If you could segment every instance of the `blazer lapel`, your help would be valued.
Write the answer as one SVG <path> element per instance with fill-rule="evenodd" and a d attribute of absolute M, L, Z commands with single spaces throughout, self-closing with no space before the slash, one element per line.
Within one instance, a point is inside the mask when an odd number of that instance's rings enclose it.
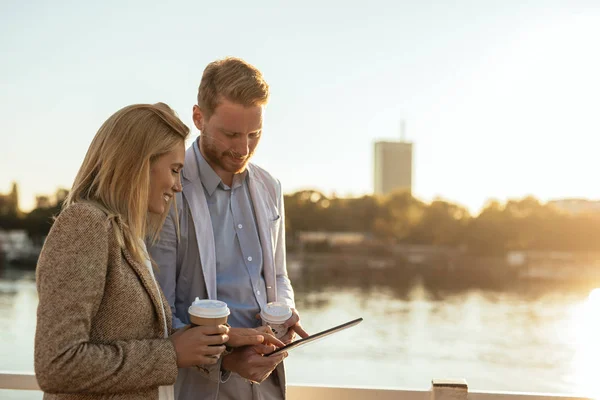
<path fill-rule="evenodd" d="M 276 301 L 276 286 L 274 260 L 274 244 L 271 234 L 271 225 L 279 216 L 276 209 L 264 188 L 262 182 L 255 177 L 250 165 L 249 164 L 248 171 L 250 175 L 249 184 L 249 190 L 255 212 L 260 241 L 261 243 L 263 258 L 263 272 L 267 289 L 267 301 Z"/>
<path fill-rule="evenodd" d="M 186 151 L 186 156 L 184 170 L 183 195 L 189 208 L 193 220 L 194 228 L 196 234 L 197 244 L 207 291 L 209 299 L 217 299 L 216 282 L 216 260 L 214 236 L 210 214 L 207 203 L 206 198 L 199 174 L 199 168 L 196 156 L 197 141 Z"/>
<path fill-rule="evenodd" d="M 166 325 L 170 330 L 170 321 L 166 321 L 168 311 L 170 314 L 170 308 L 165 306 L 163 300 L 163 295 L 159 290 L 150 272 L 146 266 L 136 261 L 127 249 L 123 249 L 122 251 L 127 261 L 139 277 L 144 287 L 150 296 L 158 316 L 161 337 L 164 333 L 163 327 Z"/>

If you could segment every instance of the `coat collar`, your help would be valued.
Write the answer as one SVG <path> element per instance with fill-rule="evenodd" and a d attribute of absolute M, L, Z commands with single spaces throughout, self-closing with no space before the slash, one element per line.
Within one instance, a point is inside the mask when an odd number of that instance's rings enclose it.
<path fill-rule="evenodd" d="M 152 275 L 147 266 L 137 261 L 129 251 L 123 247 L 122 252 L 126 260 L 138 276 L 144 287 L 151 299 L 158 317 L 159 323 L 159 331 L 161 338 L 164 334 L 164 326 L 166 325 L 169 331 L 171 330 L 172 318 L 169 305 L 161 291 L 158 288 Z"/>

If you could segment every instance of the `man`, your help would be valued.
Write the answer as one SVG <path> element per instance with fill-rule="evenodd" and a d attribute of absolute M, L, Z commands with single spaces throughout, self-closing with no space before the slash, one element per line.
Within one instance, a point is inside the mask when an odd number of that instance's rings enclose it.
<path fill-rule="evenodd" d="M 228 322 L 234 328 L 255 328 L 261 325 L 257 315 L 266 303 L 274 301 L 284 302 L 294 309 L 294 294 L 286 269 L 284 211 L 283 197 L 280 183 L 263 169 L 249 162 L 262 136 L 263 112 L 269 97 L 269 87 L 259 70 L 240 59 L 228 58 L 210 63 L 204 71 L 198 93 L 198 103 L 193 108 L 193 120 L 201 135 L 187 151 L 182 177 L 183 193 L 177 197 L 177 212 L 169 215 L 161 233 L 161 240 L 149 250 L 159 269 L 158 279 L 172 308 L 174 327 L 180 328 L 190 321 L 186 310 L 196 297 L 222 300 L 227 303 L 231 311 Z M 222 357 L 217 366 L 181 369 L 175 389 L 178 400 L 213 399 L 252 400 L 285 398 L 285 378 L 282 361 L 285 355 L 264 357 L 265 346 L 245 346 Z M 300 324 L 296 310 L 286 324 L 291 328 L 282 341 L 291 342 L 296 332 L 303 337 L 307 336 Z M 179 221 L 180 233 L 176 232 L 175 220 Z"/>

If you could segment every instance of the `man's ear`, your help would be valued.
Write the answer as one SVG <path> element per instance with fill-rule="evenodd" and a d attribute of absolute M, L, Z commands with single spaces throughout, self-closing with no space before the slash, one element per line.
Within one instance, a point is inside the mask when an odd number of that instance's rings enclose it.
<path fill-rule="evenodd" d="M 194 124 L 199 131 L 203 131 L 205 121 L 204 116 L 199 106 L 194 104 L 192 113 L 192 117 Z"/>

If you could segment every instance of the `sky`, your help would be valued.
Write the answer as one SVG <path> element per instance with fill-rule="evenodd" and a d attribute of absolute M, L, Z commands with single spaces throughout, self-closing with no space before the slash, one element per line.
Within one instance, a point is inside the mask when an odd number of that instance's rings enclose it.
<path fill-rule="evenodd" d="M 426 202 L 439 197 L 477 211 L 490 199 L 504 200 L 532 195 L 544 201 L 564 197 L 600 199 L 598 143 L 600 132 L 600 2 L 579 0 L 429 1 L 378 1 L 327 0 L 295 2 L 231 0 L 227 2 L 175 1 L 104 1 L 100 2 L 0 0 L 0 193 L 9 191 L 12 180 L 20 184 L 22 210 L 32 209 L 35 194 L 53 194 L 57 187 L 70 187 L 97 128 L 113 113 L 127 104 L 167 102 L 197 136 L 190 117 L 202 71 L 209 62 L 227 56 L 243 57 L 262 71 L 271 88 L 271 100 L 266 110 L 264 132 L 254 160 L 281 180 L 285 193 L 311 188 L 339 196 L 359 196 L 373 191 L 373 142 L 399 138 L 400 119 L 406 120 L 406 138 L 414 143 L 413 194 Z"/>

